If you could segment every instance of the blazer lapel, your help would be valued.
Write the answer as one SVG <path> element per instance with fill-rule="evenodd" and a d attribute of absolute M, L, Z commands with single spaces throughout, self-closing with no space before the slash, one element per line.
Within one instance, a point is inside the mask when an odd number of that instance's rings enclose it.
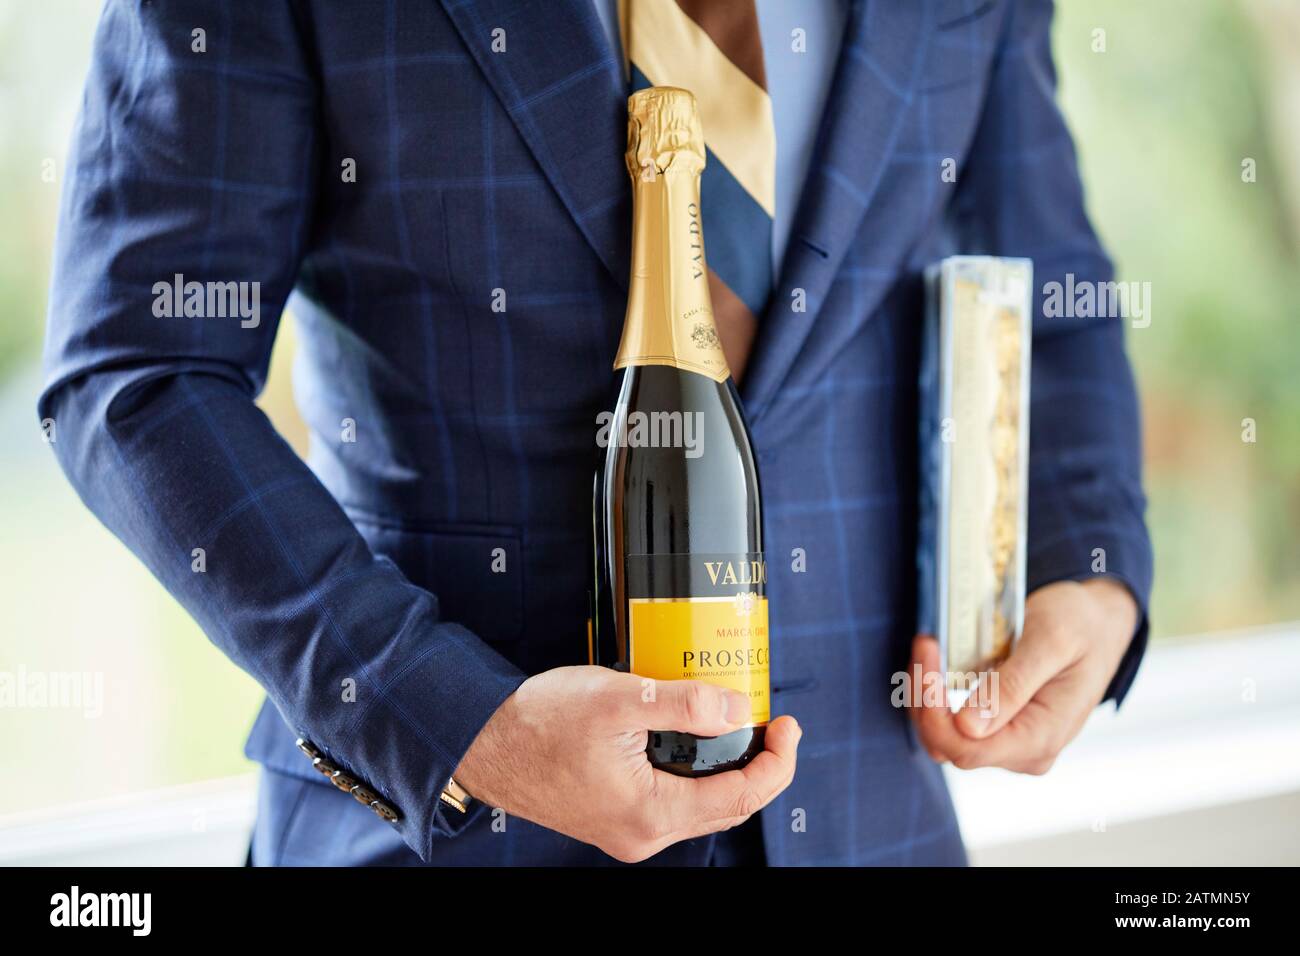
<path fill-rule="evenodd" d="M 764 415 L 814 325 L 851 242 L 856 236 L 891 155 L 918 82 L 930 28 L 930 1 L 857 0 L 852 7 L 816 146 L 776 288 L 762 318 L 754 355 L 741 390 L 751 423 Z M 792 310 L 792 290 L 804 289 L 806 311 Z"/>
<path fill-rule="evenodd" d="M 630 264 L 631 194 L 623 157 L 626 147 L 626 100 L 621 63 L 609 44 L 591 0 L 554 0 L 521 4 L 516 0 L 440 0 L 464 42 L 583 235 L 623 289 L 627 287 Z M 504 30 L 505 51 L 493 52 L 494 30 Z"/>

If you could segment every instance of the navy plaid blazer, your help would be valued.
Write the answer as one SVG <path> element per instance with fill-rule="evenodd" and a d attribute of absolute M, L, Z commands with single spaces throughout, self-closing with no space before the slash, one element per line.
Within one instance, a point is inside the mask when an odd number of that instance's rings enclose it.
<path fill-rule="evenodd" d="M 268 692 L 247 751 L 267 768 L 254 854 L 269 862 L 604 863 L 599 851 L 518 819 L 495 833 L 485 812 L 458 819 L 436 796 L 481 726 L 529 672 L 585 661 L 591 476 L 596 415 L 608 400 L 628 273 L 630 222 L 623 81 L 589 0 L 107 1 L 75 134 L 58 230 L 40 415 L 57 420 L 56 455 L 85 502 L 150 568 L 224 652 Z M 869 0 L 854 3 L 792 238 L 742 389 L 763 478 L 771 598 L 774 713 L 794 713 L 805 729 L 795 783 L 761 815 L 768 859 L 775 864 L 962 863 L 965 854 L 943 779 L 890 699 L 890 674 L 906 667 L 916 611 L 917 383 L 924 264 L 956 252 L 1032 257 L 1038 282 L 1108 280 L 1112 268 L 1087 219 L 1071 138 L 1055 104 L 1047 1 Z M 1041 317 L 1033 338 L 1029 585 L 1089 576 L 1096 547 L 1145 608 L 1150 582 L 1135 391 L 1117 320 Z M 300 461 L 255 405 L 285 302 L 300 325 L 296 396 L 313 438 L 309 465 Z M 259 283 L 262 321 L 156 316 L 154 284 L 185 281 Z M 304 735 L 400 810 L 393 828 L 315 774 L 292 742 Z M 705 861 L 713 837 L 668 848 L 653 862 Z M 1109 692 L 1122 697 L 1146 643 L 1144 623 Z"/>

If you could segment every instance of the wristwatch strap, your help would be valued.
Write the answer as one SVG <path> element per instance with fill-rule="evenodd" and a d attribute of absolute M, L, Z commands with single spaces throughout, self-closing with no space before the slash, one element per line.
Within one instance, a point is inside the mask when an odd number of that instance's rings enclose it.
<path fill-rule="evenodd" d="M 472 798 L 465 789 L 458 784 L 453 778 L 449 778 L 439 796 L 442 801 L 462 813 L 467 813 Z"/>

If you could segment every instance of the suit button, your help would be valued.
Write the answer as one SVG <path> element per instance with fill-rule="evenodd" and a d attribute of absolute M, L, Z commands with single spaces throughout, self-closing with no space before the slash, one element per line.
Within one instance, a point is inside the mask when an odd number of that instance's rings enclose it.
<path fill-rule="evenodd" d="M 363 785 L 358 784 L 350 790 L 351 795 L 359 802 L 368 807 L 379 800 L 379 795 Z"/>
<path fill-rule="evenodd" d="M 354 778 L 342 771 L 336 771 L 329 777 L 332 784 L 339 789 L 347 793 L 351 793 L 352 789 L 357 786 L 359 782 Z"/>
<path fill-rule="evenodd" d="M 310 741 L 304 738 L 298 738 L 295 742 L 298 749 L 309 758 L 313 760 L 322 755 L 320 750 Z"/>
<path fill-rule="evenodd" d="M 391 807 L 385 803 L 379 800 L 375 800 L 370 803 L 370 808 L 380 817 L 391 824 L 395 824 L 399 819 L 397 812 Z"/>
<path fill-rule="evenodd" d="M 312 762 L 313 768 L 326 777 L 331 777 L 339 770 L 336 766 L 322 757 L 315 757 Z"/>

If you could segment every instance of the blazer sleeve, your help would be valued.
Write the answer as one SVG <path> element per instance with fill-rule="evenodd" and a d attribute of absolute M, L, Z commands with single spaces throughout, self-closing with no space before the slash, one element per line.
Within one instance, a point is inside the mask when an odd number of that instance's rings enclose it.
<path fill-rule="evenodd" d="M 436 834 L 453 835 L 465 818 L 444 808 L 437 795 L 482 726 L 525 676 L 466 629 L 440 617 L 437 597 L 409 582 L 388 559 L 374 555 L 339 506 L 253 403 L 265 379 L 277 322 L 296 275 L 309 229 L 321 145 L 311 55 L 300 20 L 307 10 L 285 0 L 140 3 L 107 0 L 70 154 L 56 239 L 40 415 L 53 420 L 56 457 L 85 503 L 141 559 L 229 657 L 261 683 L 288 723 L 397 809 L 405 842 L 427 860 Z M 240 283 L 261 311 L 232 317 L 171 315 L 165 287 L 180 281 Z"/>
<path fill-rule="evenodd" d="M 1055 581 L 1111 575 L 1126 585 L 1139 604 L 1139 627 L 1105 697 L 1120 702 L 1133 681 L 1146 645 L 1149 626 L 1147 611 L 1153 572 L 1151 543 L 1144 523 L 1139 409 L 1133 376 L 1124 349 L 1123 317 L 1063 317 L 1055 306 L 1048 315 L 1044 303 L 1056 282 L 1062 289 L 1111 282 L 1114 269 L 1088 219 L 1072 137 L 1055 102 L 1056 76 L 1049 42 L 1053 8 L 1049 0 L 1008 0 L 1003 33 L 978 129 L 959 179 L 956 217 L 965 247 L 995 255 L 1032 258 L 1034 266 L 1035 310 L 1033 321 L 1028 518 L 1027 590 Z"/>

